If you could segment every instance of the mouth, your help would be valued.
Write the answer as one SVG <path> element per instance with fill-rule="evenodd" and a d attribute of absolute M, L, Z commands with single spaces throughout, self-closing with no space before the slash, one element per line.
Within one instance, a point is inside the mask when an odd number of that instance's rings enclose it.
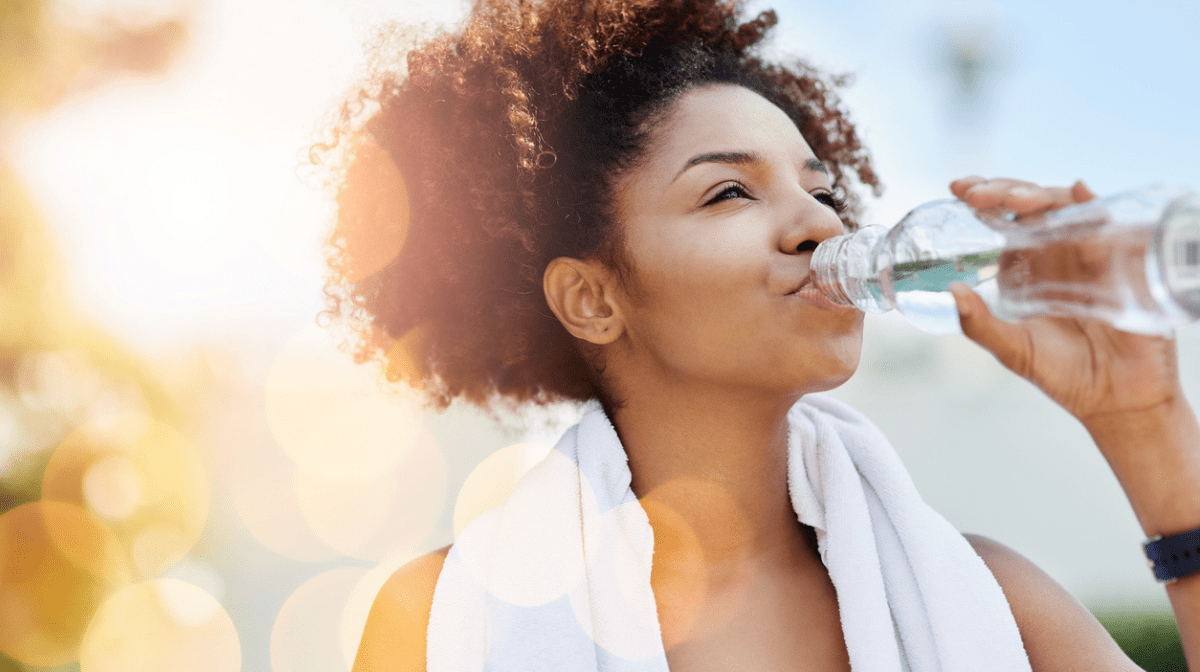
<path fill-rule="evenodd" d="M 799 292 L 808 288 L 812 287 L 813 274 L 810 270 L 793 289 L 785 294 L 790 296 L 798 294 Z"/>
<path fill-rule="evenodd" d="M 813 283 L 813 275 L 810 271 L 802 280 L 797 287 L 785 295 L 797 298 L 804 302 L 821 308 L 840 311 L 857 311 L 857 308 L 834 303 L 826 294 Z"/>

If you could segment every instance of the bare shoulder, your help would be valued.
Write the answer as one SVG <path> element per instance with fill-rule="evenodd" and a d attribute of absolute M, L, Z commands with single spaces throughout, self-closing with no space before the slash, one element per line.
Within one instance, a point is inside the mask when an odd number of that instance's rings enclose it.
<path fill-rule="evenodd" d="M 371 608 L 353 667 L 353 672 L 421 672 L 425 671 L 426 637 L 434 590 L 450 546 L 446 546 L 417 558 L 398 569 L 388 580 L 378 594 Z"/>
<path fill-rule="evenodd" d="M 978 535 L 966 534 L 966 538 L 997 579 L 1012 609 L 1034 672 L 1054 672 L 1070 670 L 1109 671 L 1136 671 L 1140 670 L 1121 650 L 1091 613 L 1052 578 L 1023 556 L 999 542 Z"/>

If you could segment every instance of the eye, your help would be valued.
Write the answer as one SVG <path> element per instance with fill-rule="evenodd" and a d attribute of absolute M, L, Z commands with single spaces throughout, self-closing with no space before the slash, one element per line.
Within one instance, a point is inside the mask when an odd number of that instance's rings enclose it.
<path fill-rule="evenodd" d="M 840 197 L 833 192 L 821 190 L 813 194 L 816 200 L 829 207 L 836 213 L 841 213 L 845 211 L 846 207 L 846 203 L 845 199 Z"/>
<path fill-rule="evenodd" d="M 723 201 L 741 198 L 750 198 L 747 190 L 740 184 L 736 182 L 730 182 L 720 185 L 719 193 L 703 204 L 706 206 L 712 205 Z"/>

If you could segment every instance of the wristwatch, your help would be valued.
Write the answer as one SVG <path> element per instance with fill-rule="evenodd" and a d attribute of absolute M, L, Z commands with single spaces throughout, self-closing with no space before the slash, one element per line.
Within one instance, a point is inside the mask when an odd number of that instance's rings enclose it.
<path fill-rule="evenodd" d="M 1144 549 L 1155 576 L 1159 581 L 1169 583 L 1193 573 L 1200 572 L 1200 528 L 1170 536 L 1157 536 L 1144 543 Z"/>

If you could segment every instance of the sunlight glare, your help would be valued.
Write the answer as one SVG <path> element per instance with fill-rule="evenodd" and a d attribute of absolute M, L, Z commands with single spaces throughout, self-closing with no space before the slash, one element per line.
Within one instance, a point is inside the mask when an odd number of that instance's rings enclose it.
<path fill-rule="evenodd" d="M 497 450 L 479 463 L 463 483 L 456 500 L 454 512 L 454 530 L 456 537 L 474 519 L 505 501 L 518 481 L 535 465 L 544 459 L 551 449 L 549 445 L 537 443 L 518 443 Z"/>
<path fill-rule="evenodd" d="M 435 528 L 446 502 L 447 481 L 446 462 L 437 441 L 429 430 L 420 427 L 418 439 L 408 448 L 406 458 L 392 468 L 356 479 L 298 469 L 296 476 L 296 490 L 300 507 L 312 530 L 329 545 L 347 556 L 376 561 L 395 553 L 414 549 L 428 538 Z"/>
<path fill-rule="evenodd" d="M 273 672 L 347 672 L 351 669 L 343 653 L 342 629 L 342 616 L 348 597 L 368 572 L 362 567 L 342 567 L 320 574 L 308 580 L 291 595 L 280 610 L 271 634 L 271 663 Z"/>
<path fill-rule="evenodd" d="M 84 637 L 80 655 L 80 671 L 86 672 L 239 672 L 241 666 L 241 650 L 238 634 L 231 619 L 219 602 L 201 588 L 177 579 L 161 578 L 131 585 L 112 595 L 98 610 Z"/>

